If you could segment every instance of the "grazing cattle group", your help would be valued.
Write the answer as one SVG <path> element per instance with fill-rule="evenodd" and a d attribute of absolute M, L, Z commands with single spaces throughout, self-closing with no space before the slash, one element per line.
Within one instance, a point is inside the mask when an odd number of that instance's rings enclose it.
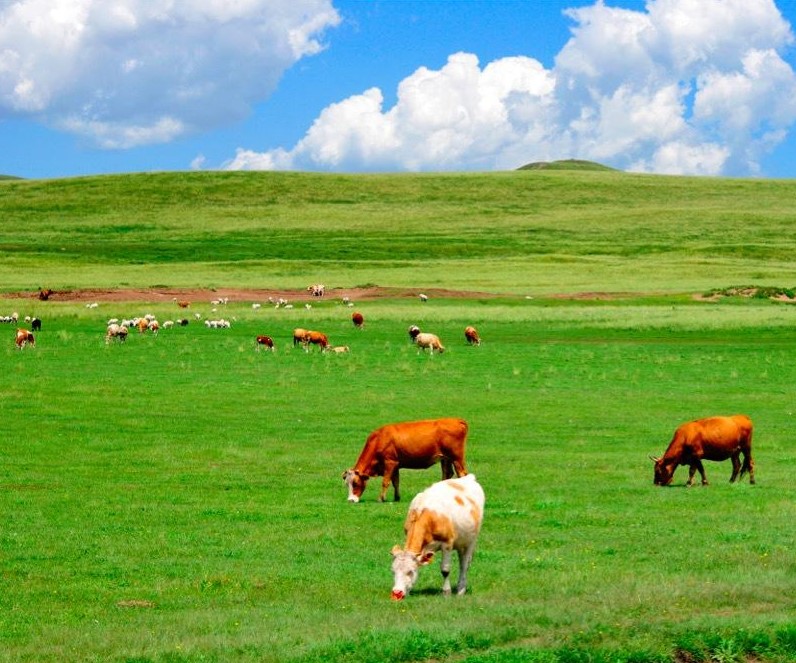
<path fill-rule="evenodd" d="M 453 550 L 458 553 L 459 571 L 456 594 L 465 594 L 467 587 L 467 576 L 483 519 L 485 500 L 484 491 L 473 475 L 468 473 L 465 455 L 468 431 L 468 422 L 459 418 L 438 418 L 387 424 L 370 432 L 354 466 L 342 472 L 350 503 L 360 503 L 369 479 L 381 477 L 378 501 L 383 502 L 392 484 L 394 501 L 400 501 L 400 471 L 404 469 L 423 470 L 440 463 L 442 479 L 415 496 L 409 507 L 404 524 L 405 542 L 392 548 L 393 600 L 404 600 L 416 583 L 420 567 L 429 564 L 436 552 L 441 551 L 442 592 L 451 595 L 450 571 Z M 661 457 L 654 457 L 654 484 L 659 487 L 672 485 L 675 471 L 680 465 L 689 466 L 687 486 L 692 486 L 698 471 L 703 485 L 709 485 L 702 461 L 732 461 L 731 483 L 748 474 L 750 485 L 755 483 L 752 443 L 753 423 L 747 415 L 715 416 L 684 423 L 676 429 L 668 447 Z M 105 336 L 106 345 L 113 341 L 126 342 L 130 329 L 157 334 L 160 326 L 155 316 L 149 314 L 140 318 L 108 320 Z M 345 354 L 350 352 L 349 345 L 331 345 L 327 333 L 298 327 L 292 333 L 293 347 L 301 345 L 306 353 L 316 346 L 323 352 Z M 436 334 L 423 331 L 414 323 L 408 329 L 409 338 L 420 352 L 443 353 L 446 349 Z M 17 328 L 15 339 L 16 349 L 36 346 L 33 332 L 41 331 L 41 319 L 25 317 L 32 330 Z M 255 337 L 255 348 L 274 351 L 276 347 L 273 336 L 260 334 Z M 467 346 L 481 346 L 481 338 L 474 325 L 463 328 Z M 209 328 L 230 328 L 230 321 L 222 318 L 203 322 Z M 351 316 L 354 328 L 364 328 L 364 316 L 357 310 Z M 313 297 L 324 297 L 325 287 L 319 284 L 306 288 Z M 12 316 L 0 316 L 0 322 L 18 323 L 19 317 L 15 312 Z M 39 299 L 46 301 L 54 292 L 50 290 L 39 290 Z M 293 308 L 281 297 L 275 308 Z M 185 310 L 191 303 L 175 299 L 176 305 Z M 176 322 L 169 320 L 163 323 L 163 329 L 171 329 Z M 212 302 L 213 306 L 226 304 L 228 299 L 222 298 Z M 176 321 L 179 326 L 187 326 L 190 320 L 184 318 Z M 419 299 L 425 303 L 429 298 L 421 294 Z M 261 305 L 253 305 L 252 310 L 258 311 Z M 352 305 L 349 300 L 343 299 L 346 306 Z"/>

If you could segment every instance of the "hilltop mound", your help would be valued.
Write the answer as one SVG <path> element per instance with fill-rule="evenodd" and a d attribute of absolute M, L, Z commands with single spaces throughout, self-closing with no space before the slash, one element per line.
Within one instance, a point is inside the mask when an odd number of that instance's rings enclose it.
<path fill-rule="evenodd" d="M 533 162 L 520 167 L 516 170 L 567 170 L 590 171 L 608 171 L 619 172 L 615 169 L 592 161 L 571 159 L 560 160 L 549 162 Z"/>

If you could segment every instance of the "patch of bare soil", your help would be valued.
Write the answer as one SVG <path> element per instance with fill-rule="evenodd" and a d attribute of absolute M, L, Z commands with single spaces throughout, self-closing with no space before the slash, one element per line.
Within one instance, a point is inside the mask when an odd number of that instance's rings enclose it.
<path fill-rule="evenodd" d="M 78 289 L 53 291 L 47 301 L 84 302 L 117 302 L 136 301 L 159 302 L 173 301 L 178 302 L 208 302 L 226 297 L 230 302 L 239 301 L 256 302 L 282 298 L 291 301 L 319 301 L 307 290 L 223 288 L 211 289 L 166 288 L 141 288 L 137 289 Z M 357 288 L 327 288 L 323 300 L 348 298 L 353 301 L 375 300 L 385 298 L 418 298 L 422 293 L 430 299 L 437 298 L 487 299 L 509 296 L 502 294 L 432 288 L 423 290 L 415 289 L 370 286 Z M 38 299 L 38 292 L 21 292 L 4 295 L 10 298 Z"/>

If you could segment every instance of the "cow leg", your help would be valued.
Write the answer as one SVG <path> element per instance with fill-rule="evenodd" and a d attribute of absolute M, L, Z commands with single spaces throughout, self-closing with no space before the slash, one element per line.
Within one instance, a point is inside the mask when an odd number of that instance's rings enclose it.
<path fill-rule="evenodd" d="M 750 480 L 750 484 L 755 484 L 754 473 L 754 462 L 751 456 L 751 451 L 749 451 L 744 453 L 744 463 L 741 474 L 742 476 L 745 472 L 749 473 Z"/>
<path fill-rule="evenodd" d="M 396 502 L 400 501 L 399 484 L 400 477 L 399 476 L 399 467 L 396 466 L 392 474 L 392 482 L 394 490 L 394 501 Z"/>
<path fill-rule="evenodd" d="M 441 464 L 442 478 L 444 481 L 453 477 L 453 468 L 452 464 L 450 460 L 446 458 L 442 458 L 440 464 Z"/>
<path fill-rule="evenodd" d="M 441 571 L 443 579 L 443 584 L 442 591 L 444 595 L 451 595 L 450 571 L 452 552 L 452 548 L 450 548 L 443 546 L 441 553 Z"/>
<path fill-rule="evenodd" d="M 695 464 L 691 464 L 689 467 L 689 474 L 688 479 L 686 485 L 687 487 L 691 487 L 693 484 L 694 480 L 694 476 L 696 472 L 697 468 Z"/>
<path fill-rule="evenodd" d="M 702 485 L 708 485 L 708 480 L 707 482 L 705 471 L 703 466 L 701 460 L 697 460 L 696 463 L 696 468 L 699 472 L 701 476 L 702 481 Z"/>
<path fill-rule="evenodd" d="M 735 482 L 737 479 L 741 470 L 740 451 L 736 451 L 738 452 L 733 453 L 731 457 L 732 468 L 732 472 L 730 480 L 731 483 Z"/>
<path fill-rule="evenodd" d="M 467 578 L 467 574 L 475 549 L 475 542 L 474 542 L 463 551 L 458 550 L 460 567 L 457 585 L 457 595 L 461 595 L 466 592 Z"/>
<path fill-rule="evenodd" d="M 468 473 L 464 463 L 462 460 L 452 460 L 453 464 L 457 477 L 466 476 Z"/>
<path fill-rule="evenodd" d="M 384 470 L 381 492 L 380 491 L 379 501 L 384 502 L 390 483 L 393 483 L 394 487 L 394 497 L 396 502 L 400 500 L 398 484 L 399 479 L 398 474 L 398 464 L 394 462 L 392 463 L 385 463 Z M 393 480 L 393 474 L 395 474 L 395 478 Z"/>

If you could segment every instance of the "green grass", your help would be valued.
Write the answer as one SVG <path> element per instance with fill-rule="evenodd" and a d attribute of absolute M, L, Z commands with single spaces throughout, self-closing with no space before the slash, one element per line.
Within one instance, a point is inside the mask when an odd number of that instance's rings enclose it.
<path fill-rule="evenodd" d="M 92 287 L 202 286 L 302 288 L 314 281 L 333 287 L 350 287 L 366 283 L 399 287 L 442 287 L 537 296 L 594 289 L 622 292 L 699 293 L 740 283 L 784 287 L 796 284 L 793 198 L 796 182 L 647 176 L 610 172 L 545 170 L 482 174 L 414 175 L 326 175 L 299 173 L 172 173 L 0 182 L 0 282 L 3 291 Z"/>
<path fill-rule="evenodd" d="M 335 302 L 318 303 L 312 311 L 254 310 L 245 302 L 230 304 L 223 315 L 236 319 L 231 330 L 209 330 L 197 324 L 161 332 L 157 338 L 132 334 L 126 345 L 103 344 L 105 318 L 154 311 L 161 320 L 178 313 L 175 305 L 105 304 L 92 311 L 78 304 L 30 302 L 30 308 L 47 312 L 36 350 L 14 351 L 9 337 L 0 354 L 4 373 L 0 481 L 4 520 L 0 535 L 0 660 L 17 661 L 380 661 L 451 660 L 494 661 L 671 660 L 677 651 L 708 662 L 723 653 L 774 661 L 794 659 L 792 621 L 795 491 L 791 475 L 793 348 L 796 338 L 790 309 L 753 299 L 740 304 L 670 306 L 556 306 L 520 299 L 505 303 L 362 301 L 366 329 L 354 330 L 348 309 Z M 438 469 L 403 473 L 405 502 L 378 504 L 372 485 L 359 506 L 346 504 L 340 473 L 354 462 L 369 431 L 386 422 L 445 415 L 464 416 L 471 424 L 468 461 L 487 493 L 487 512 L 466 598 L 440 597 L 438 564 L 424 570 L 416 589 L 401 605 L 390 602 L 390 548 L 400 540 L 408 497 L 438 478 Z M 728 463 L 707 465 L 710 487 L 686 489 L 682 467 L 671 489 L 653 488 L 650 455 L 662 452 L 678 422 L 699 416 L 743 411 L 754 419 L 758 485 L 730 485 Z M 297 324 L 324 329 L 335 343 L 351 345 L 351 355 L 306 354 L 291 347 L 290 333 Z M 439 333 L 450 350 L 439 357 L 420 356 L 407 342 L 406 326 L 414 321 Z M 480 348 L 466 347 L 461 329 L 473 321 L 486 339 Z M 253 350 L 255 333 L 274 335 L 278 349 L 272 354 Z"/>
<path fill-rule="evenodd" d="M 795 661 L 794 486 L 792 475 L 796 328 L 792 306 L 762 297 L 795 290 L 793 181 L 666 178 L 615 173 L 544 170 L 491 174 L 342 176 L 293 173 L 172 173 L 0 183 L 0 314 L 38 315 L 45 322 L 34 349 L 14 350 L 12 325 L 0 325 L 0 617 L 0 662 L 125 661 L 133 662 L 244 661 L 432 661 L 494 663 Z M 353 464 L 369 432 L 387 422 L 458 415 L 470 422 L 468 462 L 488 495 L 485 522 L 464 598 L 440 597 L 438 563 L 424 570 L 413 593 L 401 604 L 391 602 L 390 548 L 400 541 L 409 497 L 439 477 L 439 468 L 402 474 L 403 503 L 378 504 L 372 485 L 359 505 L 347 505 L 340 474 Z M 333 298 L 287 311 L 236 300 L 217 313 L 234 321 L 230 330 L 209 330 L 197 322 L 153 336 L 132 333 L 125 345 L 103 343 L 106 319 L 155 313 L 161 321 L 185 314 L 171 302 L 101 303 L 96 310 L 60 299 L 4 298 L 7 293 L 85 287 L 305 288 L 312 281 L 336 287 L 447 288 L 506 294 L 499 298 L 356 301 L 367 327 L 355 331 L 347 308 Z M 754 420 L 757 485 L 729 484 L 729 464 L 706 464 L 710 487 L 683 488 L 687 471 L 678 469 L 674 488 L 654 488 L 649 455 L 663 452 L 677 424 L 696 417 L 744 411 Z M 322 329 L 350 355 L 307 354 L 291 346 L 295 326 Z M 406 329 L 413 322 L 441 336 L 449 351 L 432 359 L 409 346 Z M 475 324 L 485 341 L 478 349 L 464 345 L 464 325 Z M 610 299 L 560 299 L 554 293 L 614 292 Z M 254 335 L 273 335 L 277 352 L 255 352 Z M 194 301 L 189 312 L 213 315 L 210 303 Z M 739 283 L 757 290 L 757 297 L 738 296 Z M 695 301 L 693 294 L 718 295 L 717 302 Z"/>

